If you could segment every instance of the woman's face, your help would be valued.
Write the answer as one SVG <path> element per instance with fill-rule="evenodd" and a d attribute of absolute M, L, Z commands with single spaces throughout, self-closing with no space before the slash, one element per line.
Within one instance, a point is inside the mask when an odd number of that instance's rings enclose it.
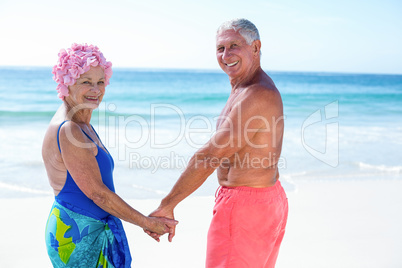
<path fill-rule="evenodd" d="M 75 107 L 78 105 L 83 105 L 82 108 L 87 109 L 96 109 L 99 105 L 102 100 L 105 93 L 105 79 L 104 70 L 99 66 L 91 67 L 90 70 L 83 74 L 77 79 L 75 84 L 69 87 L 69 96 L 64 98 L 71 107 Z"/>

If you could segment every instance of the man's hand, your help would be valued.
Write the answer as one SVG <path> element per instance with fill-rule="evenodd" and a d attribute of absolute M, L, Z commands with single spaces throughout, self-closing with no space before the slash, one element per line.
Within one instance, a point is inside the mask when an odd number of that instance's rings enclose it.
<path fill-rule="evenodd" d="M 174 215 L 173 210 L 164 209 L 160 207 L 157 209 L 149 215 L 149 217 L 160 218 L 165 218 L 174 220 Z M 169 230 L 168 241 L 171 242 L 172 242 L 172 240 L 175 235 L 175 231 L 176 225 L 171 225 L 170 227 L 169 225 Z M 145 234 L 146 233 L 159 242 L 161 234 L 160 236 L 158 233 L 152 232 L 148 230 L 144 229 Z"/>
<path fill-rule="evenodd" d="M 145 227 L 144 226 L 144 231 L 148 232 L 154 235 L 151 236 L 154 237 L 159 236 L 156 238 L 158 238 L 168 232 L 170 236 L 175 230 L 175 226 L 179 223 L 173 219 L 164 218 L 160 217 L 149 216 L 148 218 L 147 216 L 147 223 Z"/>

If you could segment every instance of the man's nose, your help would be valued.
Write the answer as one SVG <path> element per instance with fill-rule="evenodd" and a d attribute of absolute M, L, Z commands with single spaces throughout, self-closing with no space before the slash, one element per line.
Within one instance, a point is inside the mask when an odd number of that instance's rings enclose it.
<path fill-rule="evenodd" d="M 227 49 L 226 48 L 222 54 L 222 58 L 225 62 L 225 60 L 230 58 L 231 56 L 231 54 L 229 50 Z"/>

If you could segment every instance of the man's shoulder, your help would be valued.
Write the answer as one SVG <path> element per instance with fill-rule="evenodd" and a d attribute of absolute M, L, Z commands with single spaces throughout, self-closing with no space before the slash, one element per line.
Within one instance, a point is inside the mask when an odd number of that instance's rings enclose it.
<path fill-rule="evenodd" d="M 280 93 L 273 82 L 269 78 L 269 80 L 264 79 L 252 84 L 245 88 L 244 95 L 241 102 L 241 106 L 253 111 L 255 111 L 251 113 L 255 113 L 262 114 L 260 113 L 272 112 L 273 110 L 282 111 L 283 107 L 282 99 Z"/>
<path fill-rule="evenodd" d="M 254 83 L 246 88 L 244 98 L 246 100 L 250 100 L 258 102 L 269 102 L 277 100 L 279 98 L 280 100 L 280 94 L 278 90 L 275 86 L 274 84 L 262 83 Z"/>
<path fill-rule="evenodd" d="M 273 81 L 264 71 L 260 70 L 254 77 L 254 78 L 251 83 L 247 86 L 248 91 L 251 91 L 252 94 L 256 95 L 260 94 L 264 95 L 275 94 L 279 94 L 279 92 L 274 82 Z"/>

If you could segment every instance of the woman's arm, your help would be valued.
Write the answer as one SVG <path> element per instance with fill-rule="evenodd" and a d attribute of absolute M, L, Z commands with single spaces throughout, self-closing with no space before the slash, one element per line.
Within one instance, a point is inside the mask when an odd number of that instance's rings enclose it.
<path fill-rule="evenodd" d="M 82 192 L 96 204 L 105 211 L 123 220 L 131 223 L 143 228 L 159 234 L 170 233 L 177 222 L 172 220 L 154 217 L 146 217 L 126 203 L 123 199 L 113 192 L 103 183 L 98 165 L 94 153 L 94 143 L 88 143 L 87 138 L 76 123 L 69 121 L 64 124 L 60 130 L 59 138 L 62 158 L 67 169 L 70 173 L 75 182 Z"/>

